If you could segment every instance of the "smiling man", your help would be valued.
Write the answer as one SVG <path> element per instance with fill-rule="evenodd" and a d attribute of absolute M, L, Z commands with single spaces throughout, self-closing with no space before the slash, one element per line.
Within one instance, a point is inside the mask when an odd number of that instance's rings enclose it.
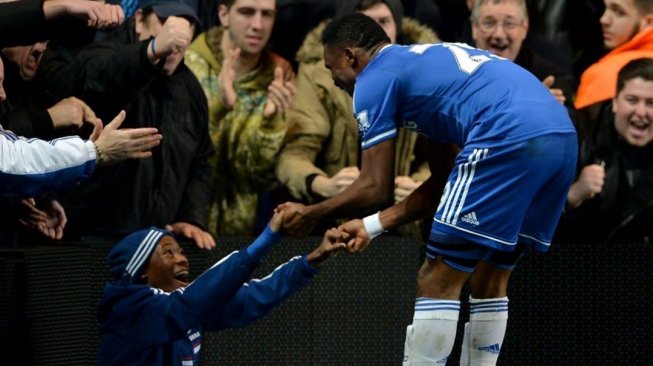
<path fill-rule="evenodd" d="M 552 94 L 562 103 L 570 101 L 575 87 L 573 76 L 567 71 L 557 65 L 549 59 L 542 56 L 524 42 L 527 36 L 529 28 L 529 23 L 527 7 L 525 0 L 477 0 L 473 2 L 471 17 L 472 34 L 476 47 L 487 50 L 496 55 L 507 58 L 531 72 L 548 87 Z"/>
<path fill-rule="evenodd" d="M 593 132 L 586 137 L 582 146 L 580 157 L 580 174 L 572 185 L 568 195 L 567 210 L 558 230 L 559 241 L 574 242 L 645 242 L 653 239 L 653 188 L 653 96 L 653 58 L 642 58 L 630 62 L 619 72 L 617 84 L 617 94 L 612 101 L 611 115 L 607 118 L 596 121 Z"/>
<path fill-rule="evenodd" d="M 208 269 L 192 283 L 188 283 L 189 263 L 182 249 L 170 232 L 156 228 L 135 232 L 126 237 L 111 250 L 107 259 L 116 282 L 107 284 L 98 310 L 102 339 L 97 365 L 179 365 L 186 366 L 199 365 L 202 332 L 245 326 L 264 316 L 290 296 L 308 285 L 322 263 L 345 246 L 337 229 L 327 231 L 320 245 L 308 255 L 295 257 L 261 280 L 250 280 L 253 271 L 267 253 L 281 238 L 280 228 L 284 212 L 277 211 L 265 231 L 247 248 L 232 253 Z"/>

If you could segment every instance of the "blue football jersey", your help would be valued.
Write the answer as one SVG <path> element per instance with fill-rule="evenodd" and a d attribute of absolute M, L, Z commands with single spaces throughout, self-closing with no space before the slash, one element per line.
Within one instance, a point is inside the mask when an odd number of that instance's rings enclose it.
<path fill-rule="evenodd" d="M 389 45 L 383 48 L 357 76 L 354 94 L 354 114 L 358 121 L 362 137 L 362 148 L 366 149 L 378 143 L 396 137 L 398 127 L 413 129 L 434 141 L 454 143 L 461 147 L 476 147 L 499 146 L 518 142 L 549 133 L 575 131 L 565 107 L 556 100 L 544 85 L 529 72 L 510 61 L 487 52 L 459 43 L 438 43 L 415 45 Z"/>

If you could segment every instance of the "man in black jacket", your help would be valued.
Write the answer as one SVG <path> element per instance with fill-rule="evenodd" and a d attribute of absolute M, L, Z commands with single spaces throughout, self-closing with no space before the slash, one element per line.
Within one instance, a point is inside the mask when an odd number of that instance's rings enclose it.
<path fill-rule="evenodd" d="M 195 77 L 183 63 L 183 54 L 190 43 L 197 18 L 194 10 L 180 1 L 142 1 L 134 17 L 129 19 L 103 42 L 92 45 L 83 50 L 70 62 L 48 51 L 41 65 L 49 90 L 60 98 L 75 96 L 86 101 L 102 119 L 120 109 L 127 109 L 126 127 L 155 126 L 163 135 L 161 146 L 153 151 L 153 158 L 145 160 L 118 164 L 98 173 L 89 183 L 81 186 L 69 195 L 63 202 L 69 214 L 70 234 L 84 236 L 120 236 L 127 232 L 150 226 L 165 227 L 176 234 L 193 239 L 199 247 L 208 249 L 216 246 L 213 238 L 204 230 L 206 223 L 210 169 L 208 160 L 214 151 L 208 135 L 207 104 L 203 91 Z"/>
<path fill-rule="evenodd" d="M 579 241 L 601 243 L 650 242 L 653 238 L 653 154 L 653 58 L 642 58 L 631 61 L 622 68 L 618 75 L 616 96 L 611 103 L 611 116 L 595 121 L 590 132 L 582 141 L 579 159 L 579 175 L 569 191 L 566 210 L 557 232 L 557 241 L 575 242 Z"/>

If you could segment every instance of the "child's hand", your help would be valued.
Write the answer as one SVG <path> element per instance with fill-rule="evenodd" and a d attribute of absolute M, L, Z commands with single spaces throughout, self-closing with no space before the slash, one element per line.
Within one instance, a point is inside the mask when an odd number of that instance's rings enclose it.
<path fill-rule="evenodd" d="M 275 208 L 273 216 L 270 221 L 269 224 L 271 231 L 277 233 L 282 227 L 284 215 L 284 211 L 281 209 Z"/>

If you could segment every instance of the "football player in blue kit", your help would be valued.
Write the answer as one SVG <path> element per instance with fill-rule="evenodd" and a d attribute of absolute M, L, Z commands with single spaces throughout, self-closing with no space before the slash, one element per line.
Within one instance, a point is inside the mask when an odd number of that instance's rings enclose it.
<path fill-rule="evenodd" d="M 375 214 L 343 224 L 340 229 L 350 234 L 348 251 L 361 252 L 377 234 L 436 211 L 424 260 L 418 274 L 414 321 L 407 329 L 403 365 L 424 365 L 445 364 L 455 341 L 462 286 L 470 281 L 470 321 L 466 323 L 461 360 L 462 365 L 496 365 L 506 329 L 508 314 L 507 285 L 511 272 L 527 246 L 543 252 L 548 249 L 574 175 L 577 155 L 577 137 L 567 111 L 533 75 L 508 60 L 463 44 L 391 45 L 384 32 L 374 21 L 361 14 L 353 14 L 333 23 L 324 33 L 325 65 L 331 72 L 335 83 L 353 95 L 355 113 L 362 136 L 362 165 L 359 178 L 339 195 L 311 206 L 285 202 L 284 228 L 296 234 L 305 232 L 321 219 L 374 212 L 392 203 L 395 140 L 398 128 L 410 128 L 434 141 L 454 143 L 460 150 L 443 192 L 437 181 L 430 178 L 404 200 Z"/>

